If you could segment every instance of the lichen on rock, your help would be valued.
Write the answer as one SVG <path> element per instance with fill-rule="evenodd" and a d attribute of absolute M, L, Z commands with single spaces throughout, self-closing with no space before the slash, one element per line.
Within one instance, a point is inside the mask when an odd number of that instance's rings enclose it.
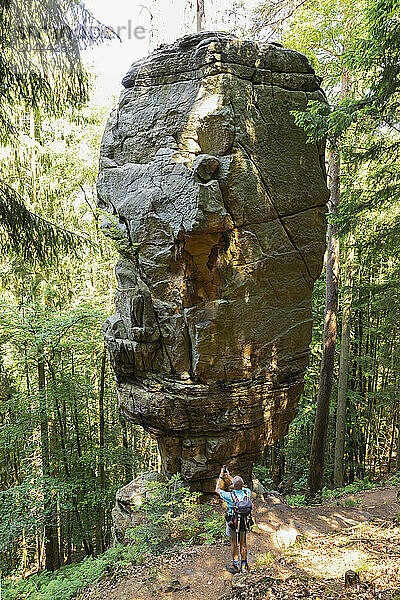
<path fill-rule="evenodd" d="M 315 280 L 320 275 L 325 245 L 325 214 L 327 197 L 323 145 L 307 143 L 305 133 L 295 125 L 291 110 L 305 110 L 308 100 L 325 101 L 318 78 L 304 55 L 275 45 L 243 41 L 224 33 L 205 33 L 186 37 L 134 64 L 124 79 L 119 105 L 108 121 L 102 142 L 98 183 L 98 204 L 104 215 L 104 232 L 120 241 L 121 259 L 117 265 L 116 312 L 104 324 L 104 334 L 117 379 L 117 391 L 123 415 L 152 433 L 158 440 L 164 472 L 179 472 L 194 488 L 212 491 L 222 462 L 250 481 L 252 465 L 266 445 L 283 436 L 296 412 L 308 358 L 312 324 L 311 295 Z"/>

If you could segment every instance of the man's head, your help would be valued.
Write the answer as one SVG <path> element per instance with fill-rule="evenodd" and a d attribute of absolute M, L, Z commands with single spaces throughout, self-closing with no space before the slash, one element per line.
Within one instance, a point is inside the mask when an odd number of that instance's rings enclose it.
<path fill-rule="evenodd" d="M 236 490 L 240 490 L 243 488 L 244 484 L 244 483 L 243 479 L 239 476 L 235 476 L 233 479 L 233 489 Z"/>

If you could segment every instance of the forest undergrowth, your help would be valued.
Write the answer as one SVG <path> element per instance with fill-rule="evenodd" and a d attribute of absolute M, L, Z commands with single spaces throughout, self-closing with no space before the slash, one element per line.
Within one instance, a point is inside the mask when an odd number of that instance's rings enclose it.
<path fill-rule="evenodd" d="M 127 532 L 126 541 L 94 558 L 89 557 L 78 563 L 65 566 L 53 573 L 45 572 L 18 580 L 8 579 L 3 586 L 3 600 L 113 600 L 120 597 L 125 585 L 137 595 L 125 597 L 141 600 L 155 593 L 181 599 L 192 589 L 192 598 L 202 598 L 202 585 L 211 576 L 195 563 L 216 565 L 214 576 L 220 580 L 225 556 L 230 548 L 224 545 L 225 524 L 221 507 L 216 506 L 215 501 L 199 504 L 199 494 L 187 491 L 178 476 L 168 483 L 153 483 L 152 494 L 137 511 L 136 525 Z M 298 535 L 294 544 L 285 549 L 273 547 L 270 538 L 263 538 L 263 522 L 268 520 L 265 515 L 259 517 L 253 544 L 251 574 L 245 577 L 241 575 L 230 581 L 224 596 L 211 595 L 210 598 L 253 599 L 319 598 L 323 600 L 335 600 L 350 597 L 391 599 L 400 598 L 400 504 L 389 505 L 386 518 L 374 517 L 371 511 L 372 520 L 338 530 L 310 536 Z M 335 505 L 346 507 L 350 511 L 361 507 L 369 491 L 361 491 L 349 498 L 349 490 L 343 490 Z M 356 590 L 344 588 L 344 573 L 350 569 L 360 573 L 360 584 Z M 391 479 L 390 486 L 369 489 L 378 493 L 382 503 L 386 504 L 385 491 L 400 484 L 400 475 Z M 308 525 L 313 525 L 317 518 L 323 518 L 317 506 L 308 510 Z M 293 521 L 304 518 L 299 512 L 303 508 L 293 506 L 290 510 Z M 196 583 L 182 581 L 181 573 L 193 571 Z M 332 502 L 332 497 L 325 500 L 325 506 Z M 271 510 L 277 514 L 280 508 Z"/>

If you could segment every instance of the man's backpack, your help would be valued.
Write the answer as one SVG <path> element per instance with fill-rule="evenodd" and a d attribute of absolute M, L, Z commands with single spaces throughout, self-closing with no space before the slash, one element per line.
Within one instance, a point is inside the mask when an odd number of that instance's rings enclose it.
<path fill-rule="evenodd" d="M 239 500 L 234 490 L 231 494 L 233 502 L 233 513 L 230 517 L 230 521 L 228 521 L 229 526 L 237 532 L 244 531 L 249 531 L 251 527 L 254 523 L 252 516 L 252 503 L 246 491 L 245 496 L 243 500 Z"/>

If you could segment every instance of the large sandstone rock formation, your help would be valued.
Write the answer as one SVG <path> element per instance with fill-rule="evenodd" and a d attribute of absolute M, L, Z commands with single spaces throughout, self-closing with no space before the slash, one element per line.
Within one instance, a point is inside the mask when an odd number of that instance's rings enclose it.
<path fill-rule="evenodd" d="M 314 281 L 320 275 L 325 243 L 325 206 L 328 195 L 325 181 L 323 148 L 306 142 L 304 132 L 295 125 L 291 111 L 304 109 L 308 100 L 325 101 L 316 76 L 304 55 L 272 44 L 261 45 L 217 32 L 188 36 L 134 64 L 123 81 L 124 88 L 117 109 L 111 114 L 102 143 L 98 193 L 105 233 L 115 239 L 121 254 L 117 269 L 116 313 L 104 324 L 105 338 L 116 375 L 119 400 L 124 415 L 157 437 L 165 472 L 179 472 L 197 489 L 212 490 L 222 462 L 249 479 L 252 464 L 266 445 L 283 436 L 294 416 L 307 364 L 312 325 L 311 297 Z"/>

